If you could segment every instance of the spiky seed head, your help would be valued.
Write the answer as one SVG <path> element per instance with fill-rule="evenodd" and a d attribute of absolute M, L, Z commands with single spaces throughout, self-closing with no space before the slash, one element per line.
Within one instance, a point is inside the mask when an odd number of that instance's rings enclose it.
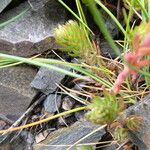
<path fill-rule="evenodd" d="M 131 115 L 133 116 L 129 116 L 126 120 L 126 126 L 130 129 L 128 130 L 136 131 L 140 129 L 143 122 L 143 121 L 142 117 L 138 116 Z"/>
<path fill-rule="evenodd" d="M 85 30 L 83 26 L 84 25 L 79 25 L 76 21 L 70 20 L 64 25 L 60 25 L 55 29 L 54 33 L 56 41 L 61 47 L 62 45 L 62 50 L 68 52 L 69 52 L 70 55 L 75 57 L 78 56 L 83 57 L 87 51 L 90 51 L 90 45 L 86 35 Z"/>

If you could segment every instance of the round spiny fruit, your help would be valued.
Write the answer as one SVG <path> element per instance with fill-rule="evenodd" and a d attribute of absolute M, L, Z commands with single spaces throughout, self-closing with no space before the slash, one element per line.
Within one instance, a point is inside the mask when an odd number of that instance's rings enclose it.
<path fill-rule="evenodd" d="M 82 58 L 85 54 L 87 51 L 87 50 L 91 49 L 91 45 L 90 45 L 85 31 L 83 25 L 80 25 L 78 22 L 71 20 L 64 25 L 60 25 L 55 29 L 54 33 L 56 41 L 56 43 L 62 46 L 62 50 L 68 52 L 72 56 L 80 56 Z"/>
<path fill-rule="evenodd" d="M 90 111 L 86 114 L 86 118 L 91 121 L 97 124 L 105 124 L 113 122 L 116 118 L 120 110 L 119 107 L 118 102 L 114 99 L 109 99 L 107 98 L 103 99 L 99 97 L 95 97 L 93 100 L 93 103 L 92 103 L 88 106 L 91 111 Z"/>

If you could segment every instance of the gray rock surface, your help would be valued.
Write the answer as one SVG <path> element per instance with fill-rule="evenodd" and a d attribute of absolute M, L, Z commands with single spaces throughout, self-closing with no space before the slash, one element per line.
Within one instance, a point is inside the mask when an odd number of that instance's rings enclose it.
<path fill-rule="evenodd" d="M 26 109 L 32 100 L 35 95 L 36 95 L 37 91 L 36 91 L 30 87 L 30 83 L 33 79 L 36 74 L 37 70 L 37 69 L 29 67 L 29 66 L 24 65 L 22 66 L 18 66 L 9 68 L 1 69 L 0 70 L 0 109 L 0 113 L 5 115 L 18 116 L 22 114 Z"/>
<path fill-rule="evenodd" d="M 46 100 L 44 102 L 44 107 L 45 111 L 52 113 L 55 113 L 59 108 L 61 104 L 61 99 L 62 101 L 61 95 L 51 94 L 48 96 L 47 96 Z"/>
<path fill-rule="evenodd" d="M 90 133 L 96 129 L 100 127 L 100 126 L 92 124 L 93 123 L 88 122 L 84 121 L 86 122 L 77 122 L 73 125 L 71 127 L 60 129 L 59 130 L 52 133 L 48 136 L 46 140 L 42 142 L 40 146 L 39 146 L 35 144 L 34 146 L 34 150 L 63 150 L 67 149 L 67 147 L 47 146 L 44 145 L 62 145 L 73 144 Z M 105 134 L 105 130 L 103 129 L 101 130 L 96 132 L 92 134 L 92 135 L 85 139 L 81 142 L 79 143 L 83 143 L 96 142 L 100 140 L 102 136 L 103 135 Z M 70 149 L 73 150 L 76 148 L 74 147 Z"/>
<path fill-rule="evenodd" d="M 57 87 L 56 83 L 59 84 L 60 84 L 60 83 L 64 77 L 65 75 L 55 71 L 47 69 L 48 68 L 44 68 L 42 67 L 37 74 L 34 79 L 31 83 L 31 87 L 32 87 L 42 92 L 47 95 L 55 91 Z M 59 67 L 63 68 L 63 66 L 57 65 L 57 67 Z M 66 69 L 65 67 L 64 69 Z"/>
<path fill-rule="evenodd" d="M 45 6 L 45 5 L 48 1 L 52 1 L 51 0 L 28 0 L 29 3 L 33 10 L 37 11 L 39 9 Z M 52 3 L 53 3 L 54 2 L 52 2 Z"/>
<path fill-rule="evenodd" d="M 143 100 L 142 100 L 138 103 L 128 108 L 128 110 L 126 112 L 127 117 L 129 115 L 134 115 L 141 116 L 143 119 L 144 120 L 140 130 L 136 132 L 132 132 L 130 133 L 131 137 L 131 139 L 135 144 L 136 145 L 140 148 L 138 149 L 146 150 L 150 150 L 150 95 L 148 96 Z"/>
<path fill-rule="evenodd" d="M 23 114 L 31 101 L 32 100 L 28 97 L 24 96 L 16 91 L 17 90 L 10 89 L 12 88 L 7 88 L 3 86 L 0 85 L 0 113 L 4 115 L 8 118 L 12 120 L 16 120 L 20 115 L 21 117 L 21 114 Z"/>
<path fill-rule="evenodd" d="M 51 0 L 50 2 L 46 3 L 45 7 L 43 7 L 37 11 L 33 11 L 32 9 L 28 10 L 24 15 L 0 29 L 0 51 L 1 53 L 5 53 L 22 56 L 29 56 L 43 52 L 52 48 L 58 48 L 58 47 L 55 42 L 53 35 L 53 31 L 55 27 L 59 24 L 64 23 L 66 17 L 66 13 L 64 8 L 55 0 Z M 0 19 L 1 21 L 5 21 L 19 14 L 28 8 L 30 8 L 30 4 L 27 2 L 25 2 L 20 4 L 17 8 L 12 9 L 0 15 Z"/>
<path fill-rule="evenodd" d="M 7 7 L 12 0 L 1 0 L 0 5 L 0 13 Z"/>
<path fill-rule="evenodd" d="M 21 66 L 12 67 L 8 68 L 0 69 L 0 85 L 1 85 L 8 88 L 13 89 L 22 95 L 27 96 L 25 97 L 33 98 L 36 93 L 37 92 L 33 89 L 31 89 L 30 84 L 37 72 L 37 69 L 26 65 L 19 65 Z"/>

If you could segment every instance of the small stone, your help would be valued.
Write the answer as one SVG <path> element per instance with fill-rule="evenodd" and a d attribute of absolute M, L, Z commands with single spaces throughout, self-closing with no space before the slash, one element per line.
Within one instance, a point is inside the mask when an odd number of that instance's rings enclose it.
<path fill-rule="evenodd" d="M 47 96 L 46 100 L 44 102 L 44 107 L 45 111 L 51 113 L 55 113 L 59 108 L 61 104 L 62 99 L 61 96 L 62 95 L 50 94 L 51 95 Z"/>
<path fill-rule="evenodd" d="M 73 107 L 75 103 L 75 100 L 69 96 L 65 96 L 67 97 L 63 98 L 62 107 L 64 110 L 71 110 Z"/>
<path fill-rule="evenodd" d="M 57 86 L 56 84 L 60 84 L 62 80 L 65 76 L 64 74 L 51 70 L 42 67 L 37 74 L 31 84 L 31 88 L 32 87 L 38 90 L 39 91 L 40 91 L 47 95 L 54 92 L 56 90 Z M 55 65 L 56 67 L 60 67 L 66 69 L 67 69 L 67 68 L 60 65 Z"/>

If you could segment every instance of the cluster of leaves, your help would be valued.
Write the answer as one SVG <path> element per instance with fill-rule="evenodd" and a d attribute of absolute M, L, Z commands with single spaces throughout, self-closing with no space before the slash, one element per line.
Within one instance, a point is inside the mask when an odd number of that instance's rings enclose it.
<path fill-rule="evenodd" d="M 120 107 L 118 102 L 117 101 L 115 96 L 110 95 L 110 94 L 105 92 L 105 96 L 103 97 L 98 97 L 98 96 L 93 98 L 92 101 L 92 102 L 88 107 L 91 111 L 86 114 L 86 118 L 91 121 L 97 124 L 109 124 L 115 120 L 118 115 L 118 114 L 120 111 Z"/>

